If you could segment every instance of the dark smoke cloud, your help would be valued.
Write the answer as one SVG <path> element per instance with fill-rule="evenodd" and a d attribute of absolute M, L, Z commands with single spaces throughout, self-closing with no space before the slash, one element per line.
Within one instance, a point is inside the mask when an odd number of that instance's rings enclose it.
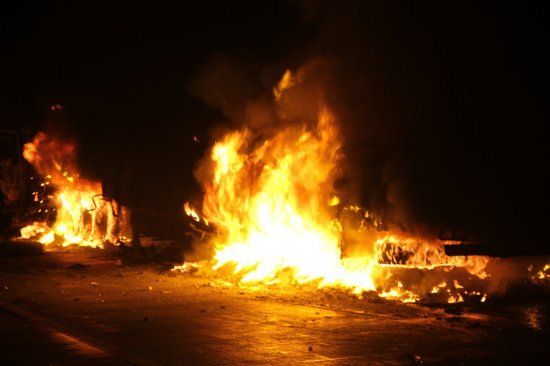
<path fill-rule="evenodd" d="M 259 135 L 269 135 L 278 131 L 285 125 L 300 123 L 313 123 L 317 121 L 320 105 L 324 102 L 326 91 L 330 82 L 331 61 L 318 57 L 311 57 L 296 69 L 289 70 L 293 76 L 295 85 L 285 90 L 283 98 L 275 102 L 274 90 L 286 70 L 278 66 L 266 65 L 259 67 L 245 57 L 237 55 L 215 55 L 211 61 L 201 68 L 190 84 L 190 90 L 210 107 L 219 109 L 223 114 L 225 120 L 212 128 L 211 133 L 213 138 L 219 138 L 221 133 L 226 132 L 230 128 L 237 128 L 245 126 L 255 131 Z M 273 70 L 280 70 L 275 74 Z"/>
<path fill-rule="evenodd" d="M 525 94 L 527 88 L 521 81 L 522 66 L 515 61 L 506 37 L 508 17 L 494 4 L 464 4 L 460 6 L 429 4 L 404 4 L 359 2 L 352 7 L 342 3 L 319 7 L 317 14 L 320 32 L 306 52 L 328 55 L 336 59 L 329 88 L 330 104 L 335 105 L 345 133 L 348 177 L 361 202 L 368 207 L 383 213 L 386 219 L 402 225 L 417 222 L 427 222 L 440 227 L 448 226 L 479 231 L 498 245 L 518 245 L 525 235 L 547 242 L 543 221 L 547 215 L 540 202 L 546 191 L 543 187 L 546 181 L 541 172 L 544 118 Z"/>
<path fill-rule="evenodd" d="M 461 7 L 432 4 L 376 4 L 369 2 L 302 2 L 302 27 L 316 30 L 311 38 L 299 47 L 291 48 L 277 59 L 264 62 L 262 71 L 241 67 L 234 55 L 215 58 L 210 69 L 203 69 L 192 88 L 208 105 L 222 109 L 228 120 L 261 129 L 281 119 L 271 107 L 271 89 L 286 68 L 295 70 L 322 60 L 326 67 L 319 69 L 309 86 L 293 90 L 296 103 L 285 106 L 285 120 L 311 115 L 308 110 L 319 95 L 331 106 L 340 122 L 344 133 L 346 159 L 343 178 L 334 184 L 347 201 L 355 201 L 383 215 L 386 220 L 408 231 L 416 223 L 428 223 L 437 228 L 450 227 L 479 233 L 497 245 L 510 248 L 529 230 L 535 240 L 545 240 L 544 218 L 540 197 L 544 196 L 546 179 L 541 175 L 543 120 L 536 108 L 526 97 L 520 78 L 521 66 L 514 63 L 506 42 L 504 21 L 494 4 L 466 4 Z"/>
<path fill-rule="evenodd" d="M 219 54 L 212 57 L 210 61 L 199 69 L 196 76 L 192 81 L 190 85 L 190 92 L 204 101 L 209 107 L 221 110 L 224 115 L 231 121 L 239 122 L 244 120 L 246 103 L 258 94 L 257 77 L 252 73 L 258 70 L 250 60 L 240 57 L 224 54 Z"/>
<path fill-rule="evenodd" d="M 181 227 L 181 204 L 188 192 L 200 192 L 192 175 L 193 167 L 210 142 L 228 130 L 245 124 L 261 132 L 274 128 L 283 120 L 272 104 L 272 88 L 287 69 L 296 70 L 319 59 L 329 64 L 310 83 L 322 86 L 323 97 L 342 124 L 346 159 L 343 178 L 334 183 L 336 189 L 346 194 L 345 200 L 357 202 L 406 227 L 410 221 L 482 229 L 499 241 L 516 242 L 527 232 L 535 246 L 547 246 L 547 180 L 545 174 L 548 135 L 545 126 L 548 116 L 548 57 L 543 46 L 548 38 L 548 22 L 537 5 L 467 2 L 305 1 L 219 1 L 183 2 L 171 8 L 133 4 L 131 17 L 127 5 L 106 3 L 91 5 L 58 2 L 42 7 L 17 5 L 18 11 L 6 11 L 2 66 L 3 91 L 0 108 L 3 126 L 41 120 L 43 108 L 55 103 L 63 104 L 75 131 L 82 172 L 103 181 L 106 189 L 139 212 L 170 212 L 175 227 Z M 304 115 L 308 109 L 307 92 L 293 108 Z M 195 135 L 201 138 L 199 145 L 192 141 Z"/>

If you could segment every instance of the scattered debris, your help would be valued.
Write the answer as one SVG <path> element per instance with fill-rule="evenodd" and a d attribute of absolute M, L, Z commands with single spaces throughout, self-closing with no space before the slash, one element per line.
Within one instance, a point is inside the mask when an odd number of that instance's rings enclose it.
<path fill-rule="evenodd" d="M 173 272 L 177 272 L 186 273 L 190 274 L 198 272 L 199 268 L 199 263 L 193 262 L 186 262 L 181 265 L 173 267 L 171 270 Z"/>
<path fill-rule="evenodd" d="M 408 364 L 411 366 L 420 365 L 424 365 L 424 362 L 420 355 L 405 354 L 404 357 L 408 360 Z"/>

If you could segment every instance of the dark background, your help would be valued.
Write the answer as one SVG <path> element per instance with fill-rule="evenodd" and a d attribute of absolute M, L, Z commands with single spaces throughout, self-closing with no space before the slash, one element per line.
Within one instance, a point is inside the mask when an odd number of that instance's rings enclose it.
<path fill-rule="evenodd" d="M 546 173 L 548 104 L 548 27 L 544 8 L 530 4 L 503 5 L 496 2 L 425 2 L 203 1 L 197 4 L 78 2 L 43 1 L 38 4 L 21 1 L 3 7 L 1 14 L 1 82 L 0 120 L 4 128 L 43 128 L 48 122 L 63 126 L 78 140 L 80 165 L 84 175 L 104 181 L 105 192 L 118 198 L 142 216 L 144 230 L 178 238 L 183 233 L 181 202 L 201 196 L 193 177 L 193 167 L 208 145 L 210 129 L 227 119 L 227 115 L 203 102 L 204 97 L 193 89 L 194 81 L 211 63 L 222 62 L 233 65 L 244 86 L 230 88 L 223 97 L 234 97 L 236 105 L 270 88 L 286 67 L 296 68 L 313 56 L 337 59 L 331 89 L 337 97 L 351 169 L 350 178 L 359 187 L 361 204 L 380 211 L 397 222 L 424 222 L 443 227 L 454 227 L 482 233 L 497 254 L 549 253 Z M 49 112 L 50 104 L 63 104 L 63 112 Z M 195 135 L 201 138 L 200 144 L 192 142 Z"/>

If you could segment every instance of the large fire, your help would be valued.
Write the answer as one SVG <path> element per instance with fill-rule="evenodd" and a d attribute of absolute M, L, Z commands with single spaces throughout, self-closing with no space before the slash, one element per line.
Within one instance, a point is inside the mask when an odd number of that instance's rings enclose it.
<path fill-rule="evenodd" d="M 339 283 L 360 290 L 374 289 L 370 276 L 371 267 L 369 258 L 342 261 L 341 256 L 339 227 L 326 209 L 332 192 L 330 187 L 341 157 L 338 131 L 334 124 L 334 118 L 326 108 L 322 107 L 317 121 L 310 130 L 304 126 L 287 128 L 255 147 L 250 132 L 246 129 L 229 134 L 212 148 L 212 161 L 214 165 L 214 174 L 211 183 L 206 186 L 203 212 L 208 221 L 215 223 L 221 230 L 223 239 L 216 243 L 215 270 L 229 263 L 236 263 L 235 272 L 243 274 L 242 282 L 258 280 L 273 282 L 278 280 L 283 275 L 290 275 L 299 282 L 320 279 L 322 284 Z"/>
<path fill-rule="evenodd" d="M 32 238 L 49 245 L 54 244 L 65 246 L 73 244 L 96 247 L 102 247 L 106 241 L 116 244 L 120 240 L 125 240 L 126 230 L 125 225 L 129 212 L 112 200 L 106 199 L 102 196 L 102 187 L 100 182 L 88 180 L 80 177 L 76 164 L 75 144 L 45 133 L 39 132 L 32 141 L 24 145 L 23 157 L 31 163 L 43 179 L 38 190 L 33 192 L 35 199 L 40 206 L 39 211 L 44 214 L 51 213 L 52 220 L 37 221 L 21 229 L 21 237 L 26 238 Z"/>
<path fill-rule="evenodd" d="M 341 174 L 343 140 L 335 117 L 326 104 L 319 103 L 317 119 L 288 123 L 281 123 L 281 127 L 264 134 L 245 127 L 227 134 L 213 146 L 201 170 L 208 172 L 202 181 L 204 192 L 202 218 L 216 227 L 216 234 L 211 236 L 210 243 L 214 248 L 212 268 L 220 273 L 231 273 L 241 283 L 282 284 L 311 282 L 319 287 L 345 287 L 358 294 L 367 291 L 378 291 L 379 295 L 409 301 L 417 300 L 418 296 L 404 287 L 400 281 L 387 281 L 392 276 L 385 269 L 401 267 L 425 269 L 463 267 L 470 273 L 483 279 L 488 258 L 447 257 L 444 253 L 442 244 L 435 240 L 407 237 L 400 233 L 392 233 L 377 229 L 367 211 L 357 206 L 343 207 L 332 184 Z M 280 105 L 285 101 L 285 92 L 301 82 L 288 70 L 274 91 L 275 104 Z M 342 250 L 347 245 L 344 230 L 369 231 L 369 235 L 363 235 L 366 241 L 360 244 L 361 250 Z M 361 225 L 353 229 L 346 229 L 343 221 L 346 212 L 361 217 Z M 201 216 L 186 203 L 186 212 L 199 222 Z M 448 289 L 449 301 L 461 301 L 462 297 Z M 185 270 L 195 266 L 184 265 L 175 269 Z"/>

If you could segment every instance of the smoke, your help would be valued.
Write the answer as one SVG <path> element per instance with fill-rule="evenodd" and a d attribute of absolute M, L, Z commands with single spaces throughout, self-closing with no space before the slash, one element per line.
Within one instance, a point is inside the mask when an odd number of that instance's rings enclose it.
<path fill-rule="evenodd" d="M 331 63 L 321 58 L 314 58 L 294 72 L 288 70 L 294 83 L 285 87 L 279 99 L 275 99 L 277 84 L 283 75 L 283 72 L 268 77 L 264 76 L 269 73 L 271 66 L 262 68 L 253 67 L 246 58 L 231 57 L 226 55 L 215 55 L 211 62 L 199 70 L 197 75 L 190 84 L 190 91 L 208 105 L 221 111 L 225 120 L 212 127 L 210 131 L 211 140 L 217 140 L 229 130 L 247 126 L 254 134 L 255 138 L 266 139 L 286 126 L 307 123 L 311 124 L 316 123 L 321 105 L 325 99 L 325 93 Z"/>
<path fill-rule="evenodd" d="M 252 61 L 234 57 L 224 54 L 219 54 L 212 57 L 212 59 L 198 71 L 197 75 L 192 81 L 190 85 L 190 90 L 192 94 L 200 98 L 209 106 L 215 109 L 219 109 L 223 114 L 227 118 L 231 121 L 242 121 L 244 117 L 244 113 L 246 104 L 257 92 L 257 87 L 251 69 L 257 69 L 252 66 Z"/>
<path fill-rule="evenodd" d="M 514 140 L 513 131 L 502 127 L 503 120 L 516 124 L 523 114 L 533 119 L 529 123 L 538 130 L 538 123 L 519 91 L 517 72 L 506 56 L 495 8 L 490 5 L 479 5 L 449 10 L 446 6 L 431 4 L 416 5 L 378 4 L 367 2 L 305 2 L 300 3 L 302 14 L 300 29 L 311 36 L 299 45 L 290 41 L 287 51 L 274 59 L 252 60 L 236 53 L 215 56 L 210 64 L 200 70 L 192 85 L 193 93 L 210 106 L 221 110 L 231 128 L 246 125 L 260 135 L 269 135 L 271 129 L 279 129 L 281 124 L 313 119 L 320 99 L 329 106 L 338 120 L 344 139 L 343 152 L 345 156 L 341 177 L 333 183 L 344 203 L 357 203 L 382 216 L 385 221 L 406 231 L 413 230 L 418 223 L 429 223 L 436 227 L 460 227 L 475 232 L 483 231 L 486 238 L 502 242 L 505 238 L 499 232 L 514 221 L 503 213 L 512 202 L 512 210 L 534 209 L 539 217 L 543 213 L 533 199 L 537 194 L 530 192 L 526 202 L 521 198 L 510 200 L 508 196 L 522 197 L 520 174 L 530 169 L 516 163 L 506 166 L 505 160 L 517 153 L 528 162 L 537 159 L 538 143 L 526 150 L 515 150 L 507 141 Z M 288 99 L 273 104 L 273 88 L 287 69 L 295 70 L 300 83 L 287 91 Z M 529 185 L 540 194 L 542 185 L 535 177 Z M 212 138 L 220 137 L 227 128 L 212 128 Z M 464 19 L 468 19 L 470 27 L 464 30 Z M 525 128 L 520 135 L 530 135 Z"/>
<path fill-rule="evenodd" d="M 376 73 L 381 69 L 372 58 L 366 55 L 371 42 L 364 33 L 362 22 L 337 6 L 333 11 L 308 3 L 304 8 L 304 24 L 317 24 L 318 33 L 298 50 L 282 55 L 280 59 L 265 63 L 261 67 L 253 66 L 245 55 L 215 55 L 209 64 L 200 69 L 190 86 L 192 92 L 209 106 L 220 110 L 227 121 L 213 128 L 210 134 L 213 140 L 218 139 L 230 129 L 247 125 L 258 137 L 267 138 L 275 132 L 280 131 L 283 125 L 316 121 L 321 102 L 325 104 L 333 111 L 344 134 L 344 149 L 343 174 L 333 184 L 344 204 L 360 203 L 370 210 L 378 211 L 394 221 L 406 222 L 412 220 L 406 200 L 408 192 L 400 182 L 404 176 L 399 173 L 402 150 L 399 145 L 408 132 L 407 122 L 402 119 L 384 114 L 387 102 L 380 103 L 388 92 Z M 280 100 L 274 101 L 274 89 L 285 73 L 285 69 L 293 70 L 294 84 L 287 88 Z M 199 181 L 203 180 L 200 167 L 205 165 L 199 161 L 197 173 Z"/>
<path fill-rule="evenodd" d="M 377 242 L 388 231 L 428 243 L 423 249 L 411 248 L 408 252 L 422 256 L 416 265 L 431 261 L 434 253 L 448 266 L 464 267 L 454 271 L 444 267 L 431 271 L 416 270 L 417 275 L 410 277 L 410 271 L 403 270 L 402 283 L 419 284 L 425 294 L 457 274 L 461 283 L 476 282 L 475 288 L 482 288 L 481 279 L 488 274 L 494 277 L 485 289 L 490 294 L 506 293 L 508 277 L 503 276 L 511 266 L 495 265 L 485 272 L 488 257 L 447 257 L 437 239 L 438 229 L 458 228 L 489 241 L 497 255 L 501 254 L 505 236 L 513 230 L 511 237 L 518 239 L 518 224 L 504 214 L 507 200 L 502 194 L 508 188 L 511 195 L 518 195 L 517 179 L 507 180 L 521 171 L 516 164 L 511 164 L 512 172 L 501 161 L 515 151 L 506 143 L 513 136 L 497 122 L 514 120 L 525 106 L 517 94 L 513 71 L 505 62 L 497 65 L 503 55 L 494 31 L 483 28 L 484 21 L 495 26 L 494 18 L 485 19 L 478 14 L 468 15 L 463 10 L 450 14 L 422 6 L 412 9 L 358 2 L 351 12 L 348 3 L 319 3 L 305 2 L 304 6 L 303 27 L 317 29 L 301 47 L 291 47 L 277 59 L 251 60 L 239 53 L 216 55 L 209 64 L 201 68 L 191 84 L 191 91 L 209 106 L 220 110 L 225 120 L 212 129 L 210 137 L 217 141 L 230 130 L 246 127 L 252 137 L 247 136 L 248 149 L 252 150 L 289 126 L 316 123 L 321 104 L 326 105 L 335 116 L 343 141 L 341 167 L 332 176 L 332 189 L 337 192 L 342 207 L 358 204 L 368 210 L 369 216 L 338 212 L 343 231 L 340 246 L 344 259 L 371 254 L 377 249 L 367 244 Z M 212 179 L 211 164 L 205 158 L 196 165 L 195 178 L 205 186 Z M 472 20 L 473 28 L 466 31 L 457 30 L 464 18 Z M 358 221 L 369 224 L 368 230 L 355 230 Z M 196 257 L 211 258 L 211 247 L 196 247 L 209 252 Z M 498 104 L 507 100 L 511 107 L 505 110 Z M 514 269 L 513 279 L 521 276 L 519 269 Z M 372 225 L 380 218 L 384 225 Z M 395 247 L 403 249 L 403 242 L 398 242 Z M 475 58 L 467 53 L 476 51 Z"/>
<path fill-rule="evenodd" d="M 548 242 L 543 222 L 549 216 L 540 204 L 547 191 L 543 187 L 547 180 L 541 172 L 541 140 L 543 120 L 524 95 L 525 86 L 520 83 L 520 69 L 509 53 L 503 21 L 494 5 L 466 4 L 456 7 L 427 3 L 411 5 L 406 4 L 358 2 L 351 5 L 347 3 L 320 4 L 313 12 L 319 32 L 302 54 L 331 57 L 331 76 L 325 94 L 339 121 L 344 135 L 345 172 L 342 184 L 352 200 L 380 213 L 386 221 L 398 225 L 405 230 L 412 230 L 415 223 L 428 223 L 436 227 L 457 227 L 477 233 L 496 247 L 512 253 L 521 241 L 534 248 L 542 246 L 534 241 Z"/>

